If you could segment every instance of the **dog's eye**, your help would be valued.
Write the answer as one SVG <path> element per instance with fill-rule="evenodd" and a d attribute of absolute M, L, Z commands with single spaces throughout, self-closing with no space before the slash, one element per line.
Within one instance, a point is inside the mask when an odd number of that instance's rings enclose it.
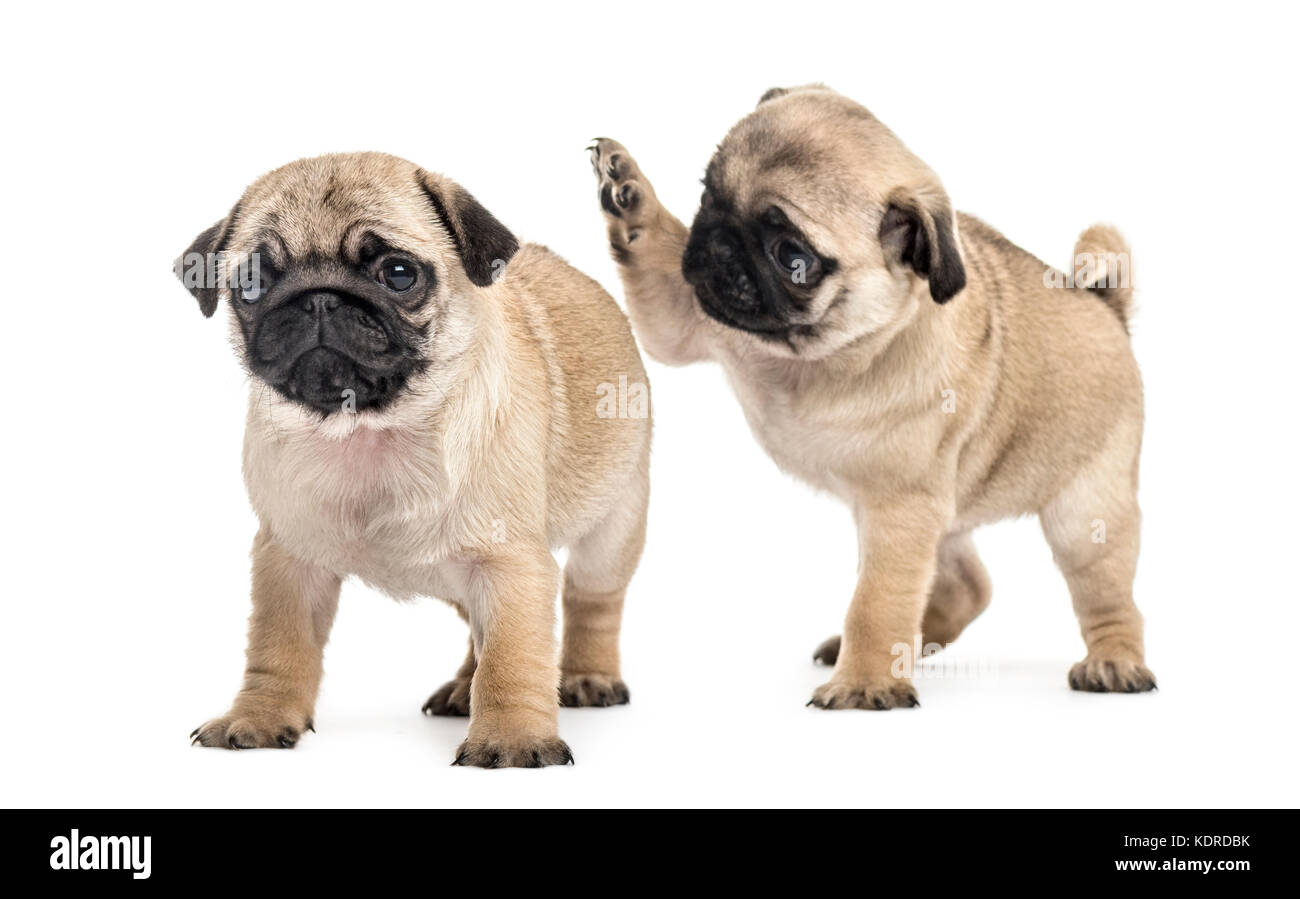
<path fill-rule="evenodd" d="M 397 260 L 392 260 L 385 263 L 378 272 L 378 279 L 385 287 L 396 292 L 403 292 L 411 288 L 417 280 L 417 269 L 411 264 Z"/>
<path fill-rule="evenodd" d="M 265 296 L 269 289 L 269 284 L 264 278 L 258 277 L 249 284 L 245 285 L 240 288 L 240 297 L 245 303 L 254 304 L 258 302 Z"/>
<path fill-rule="evenodd" d="M 773 258 L 780 267 L 792 275 L 806 275 L 812 272 L 818 261 L 816 255 L 801 243 L 791 238 L 784 238 L 777 241 L 771 251 Z"/>

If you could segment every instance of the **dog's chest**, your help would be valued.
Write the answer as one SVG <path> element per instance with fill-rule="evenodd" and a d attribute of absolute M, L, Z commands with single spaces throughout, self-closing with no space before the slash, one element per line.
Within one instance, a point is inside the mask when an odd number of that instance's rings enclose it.
<path fill-rule="evenodd" d="M 782 469 L 818 487 L 838 494 L 842 493 L 849 470 L 856 466 L 870 443 L 870 434 L 864 433 L 861 419 L 851 404 L 781 379 L 756 377 L 751 373 L 729 372 L 731 382 L 751 430 L 762 447 Z"/>
<path fill-rule="evenodd" d="M 852 503 L 861 499 L 863 489 L 873 484 L 887 485 L 920 479 L 935 465 L 946 422 L 938 403 L 918 402 L 908 384 L 815 366 L 798 368 L 739 361 L 724 366 L 752 431 L 763 448 L 784 471 Z"/>
<path fill-rule="evenodd" d="M 250 497 L 258 514 L 270 523 L 275 539 L 293 554 L 343 576 L 355 575 L 378 589 L 400 598 L 418 595 L 452 596 L 455 592 L 456 527 L 439 488 L 443 481 L 433 455 L 414 452 L 395 435 L 360 429 L 352 436 L 341 440 L 325 439 L 251 446 L 244 466 Z"/>

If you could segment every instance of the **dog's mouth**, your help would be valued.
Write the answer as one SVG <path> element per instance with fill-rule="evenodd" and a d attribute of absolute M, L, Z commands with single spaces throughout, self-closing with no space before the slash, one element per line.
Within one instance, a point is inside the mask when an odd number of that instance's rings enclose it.
<path fill-rule="evenodd" d="M 767 318 L 750 317 L 736 314 L 727 304 L 720 302 L 706 284 L 698 284 L 695 288 L 695 294 L 702 310 L 711 318 L 728 327 L 754 335 L 766 340 L 787 342 L 793 330 L 801 326 L 797 326 Z"/>
<path fill-rule="evenodd" d="M 302 353 L 292 364 L 284 378 L 271 382 L 271 386 L 284 397 L 324 415 L 359 412 L 384 406 L 400 395 L 408 378 L 403 371 L 379 372 L 331 347 L 319 345 Z"/>

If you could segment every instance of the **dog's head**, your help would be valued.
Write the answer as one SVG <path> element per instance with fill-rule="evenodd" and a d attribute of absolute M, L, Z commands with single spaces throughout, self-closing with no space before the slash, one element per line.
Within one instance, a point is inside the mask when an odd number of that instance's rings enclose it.
<path fill-rule="evenodd" d="M 474 288 L 491 285 L 519 246 L 511 233 L 457 184 L 400 159 L 376 153 L 330 155 L 293 162 L 256 180 L 225 218 L 200 234 L 177 262 L 176 272 L 210 317 L 224 298 L 230 304 L 234 332 L 249 372 L 290 402 L 325 417 L 337 412 L 381 411 L 403 400 L 424 373 L 454 356 L 472 325 Z"/>
<path fill-rule="evenodd" d="M 778 355 L 818 359 L 863 336 L 897 327 L 924 302 L 946 303 L 965 287 L 965 271 L 957 239 L 955 214 L 938 178 L 865 108 L 821 85 L 767 91 L 753 112 L 731 129 L 708 166 L 701 208 L 694 221 L 683 260 L 683 273 L 709 317 L 761 338 L 759 345 Z"/>

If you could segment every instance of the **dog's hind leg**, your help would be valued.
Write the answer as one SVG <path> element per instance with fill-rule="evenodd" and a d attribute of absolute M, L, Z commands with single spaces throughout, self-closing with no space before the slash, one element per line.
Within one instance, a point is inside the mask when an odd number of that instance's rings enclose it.
<path fill-rule="evenodd" d="M 467 656 L 453 678 L 441 687 L 427 699 L 422 710 L 426 715 L 441 716 L 468 716 L 470 712 L 470 698 L 473 675 L 477 666 L 477 661 L 473 641 L 471 638 Z M 467 619 L 466 613 L 457 605 L 458 611 L 463 619 Z"/>
<path fill-rule="evenodd" d="M 933 644 L 944 646 L 955 641 L 964 630 L 989 604 L 991 597 L 991 585 L 989 577 L 977 554 L 971 535 L 967 532 L 947 535 L 940 544 L 935 578 L 930 590 L 923 622 L 923 642 L 927 648 Z"/>
<path fill-rule="evenodd" d="M 644 543 L 648 500 L 648 447 L 633 477 L 609 513 L 570 547 L 564 574 L 562 598 L 563 630 L 560 700 L 563 706 L 607 706 L 628 703 L 630 695 L 620 671 L 619 637 L 625 592 L 640 559 Z"/>
<path fill-rule="evenodd" d="M 1086 659 L 1072 667 L 1068 679 L 1072 689 L 1096 692 L 1144 692 L 1156 687 L 1156 679 L 1144 663 L 1143 622 L 1132 595 L 1139 545 L 1140 513 L 1136 497 L 1136 441 L 1120 441 L 1117 434 L 1109 448 L 1041 511 L 1040 519 L 1055 559 L 1068 584 L 1087 650 Z"/>

